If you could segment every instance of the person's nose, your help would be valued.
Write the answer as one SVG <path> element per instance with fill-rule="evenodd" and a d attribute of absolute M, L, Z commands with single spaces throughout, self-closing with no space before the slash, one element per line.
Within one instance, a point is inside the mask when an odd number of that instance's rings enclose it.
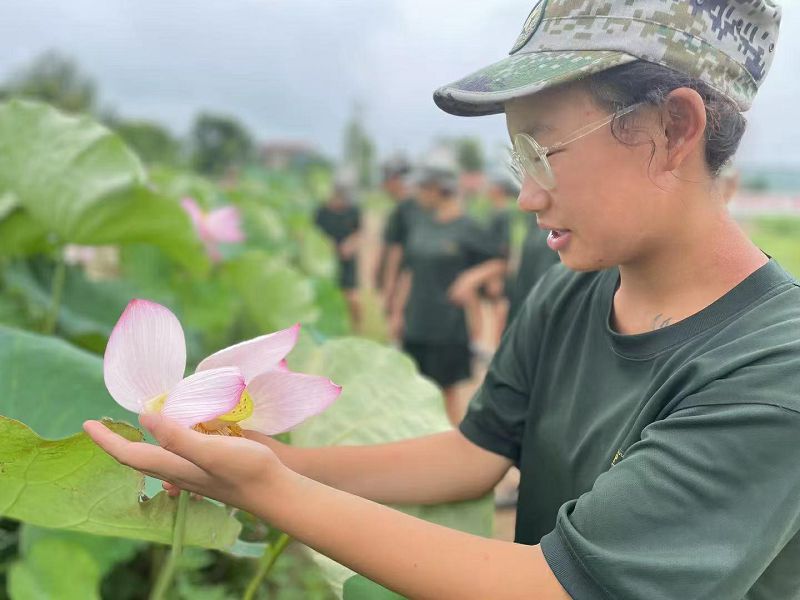
<path fill-rule="evenodd" d="M 526 176 L 523 181 L 517 202 L 520 209 L 526 212 L 540 212 L 545 210 L 549 205 L 551 201 L 551 197 L 548 191 L 542 187 L 530 176 Z"/>

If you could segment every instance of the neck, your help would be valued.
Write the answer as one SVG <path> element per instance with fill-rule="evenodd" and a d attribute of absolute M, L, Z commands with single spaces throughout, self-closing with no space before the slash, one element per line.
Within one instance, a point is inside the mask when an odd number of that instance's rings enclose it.
<path fill-rule="evenodd" d="M 460 204 L 455 197 L 447 197 L 439 202 L 435 209 L 436 213 L 436 217 L 438 221 L 446 222 L 460 217 L 462 213 Z"/>
<path fill-rule="evenodd" d="M 647 255 L 635 261 L 620 265 L 620 286 L 614 298 L 614 325 L 620 333 L 640 333 L 675 323 L 700 311 L 727 293 L 753 272 L 768 262 L 767 258 L 749 239 L 724 208 L 717 208 L 713 213 L 700 216 L 685 214 L 674 230 L 683 232 L 664 241 Z M 692 222 L 695 227 L 687 227 Z"/>

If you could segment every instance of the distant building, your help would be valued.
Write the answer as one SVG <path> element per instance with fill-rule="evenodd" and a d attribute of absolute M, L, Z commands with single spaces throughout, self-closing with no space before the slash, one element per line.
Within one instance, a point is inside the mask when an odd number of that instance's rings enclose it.
<path fill-rule="evenodd" d="M 328 165 L 329 163 L 316 148 L 309 144 L 301 142 L 283 141 L 277 141 L 264 144 L 261 148 L 261 160 L 264 167 L 270 170 L 286 170 L 303 169 L 309 166 L 319 164 Z"/>

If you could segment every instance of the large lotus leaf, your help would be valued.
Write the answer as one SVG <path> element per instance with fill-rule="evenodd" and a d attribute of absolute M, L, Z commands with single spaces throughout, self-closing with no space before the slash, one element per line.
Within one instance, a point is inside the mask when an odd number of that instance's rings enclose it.
<path fill-rule="evenodd" d="M 279 260 L 257 251 L 250 251 L 223 265 L 223 275 L 240 298 L 247 318 L 256 330 L 263 333 L 274 331 L 287 327 L 297 322 L 312 323 L 318 318 L 319 312 L 314 303 L 314 290 L 312 282 L 298 271 Z"/>
<path fill-rule="evenodd" d="M 288 240 L 288 233 L 279 213 L 272 207 L 253 201 L 240 203 L 239 207 L 242 211 L 247 243 L 249 247 L 265 248 L 271 250 L 284 250 Z"/>
<path fill-rule="evenodd" d="M 39 527 L 24 523 L 19 529 L 19 553 L 25 557 L 35 546 L 45 541 L 55 539 L 71 543 L 80 547 L 91 556 L 98 566 L 101 574 L 105 574 L 118 564 L 132 559 L 139 550 L 145 546 L 146 542 L 140 540 L 101 536 L 72 531 Z"/>
<path fill-rule="evenodd" d="M 58 334 L 76 344 L 93 352 L 102 353 L 111 330 L 128 302 L 133 298 L 142 296 L 136 285 L 124 280 L 112 280 L 90 281 L 80 268 L 68 267 L 65 274 L 64 285 L 56 322 Z M 24 298 L 29 311 L 33 315 L 43 315 L 50 311 L 51 303 L 51 289 L 53 274 L 53 265 L 40 261 L 27 261 L 9 265 L 4 274 L 5 286 L 9 291 Z M 162 299 L 149 297 L 155 300 Z"/>
<path fill-rule="evenodd" d="M 72 530 L 95 534 L 170 543 L 177 501 L 163 493 L 144 501 L 139 498 L 145 481 L 143 475 L 118 463 L 101 449 L 84 433 L 57 440 L 44 440 L 22 422 L 0 416 L 0 515 L 45 527 Z M 224 508 L 207 501 L 190 504 L 187 517 L 186 544 L 221 549 L 233 545 L 241 526 Z M 125 423 L 108 422 L 108 426 L 128 439 L 142 440 L 141 432 Z"/>
<path fill-rule="evenodd" d="M 17 208 L 0 220 L 0 256 L 26 256 L 46 252 L 52 245 L 48 243 L 47 232 L 44 227 L 23 209 Z"/>
<path fill-rule="evenodd" d="M 336 283 L 328 279 L 317 279 L 313 280 L 315 292 L 315 303 L 321 312 L 314 326 L 321 334 L 330 337 L 343 336 L 351 333 L 350 317 L 346 301 L 342 292 Z"/>
<path fill-rule="evenodd" d="M 411 359 L 394 349 L 363 339 L 341 338 L 316 346 L 304 339 L 289 357 L 289 365 L 294 370 L 324 375 L 343 386 L 343 393 L 330 408 L 292 432 L 292 443 L 300 446 L 351 445 L 381 443 L 430 434 L 448 429 L 449 425 L 444 413 L 441 394 L 434 384 L 420 376 Z M 490 497 L 477 500 L 433 506 L 396 506 L 402 511 L 426 520 L 478 535 L 491 536 L 494 508 Z M 314 552 L 315 560 L 323 567 L 335 591 L 341 594 L 343 583 L 353 572 Z"/>
<path fill-rule="evenodd" d="M 11 191 L 0 195 L 0 256 L 24 256 L 48 250 L 47 231 L 21 207 L 18 199 Z"/>
<path fill-rule="evenodd" d="M 147 183 L 144 170 L 138 158 L 124 143 L 121 138 L 90 118 L 70 116 L 44 104 L 14 100 L 0 105 L 0 189 L 14 193 L 23 207 L 45 228 L 64 242 L 92 245 L 141 242 L 158 245 L 173 258 L 196 270 L 202 270 L 207 266 L 201 246 L 189 218 L 177 202 L 159 195 Z"/>
<path fill-rule="evenodd" d="M 102 359 L 59 339 L 10 328 L 0 327 L 0 415 L 23 421 L 44 436 L 52 438 L 62 437 L 80 431 L 83 420 L 105 416 L 123 420 L 134 420 L 136 417 L 115 403 L 106 390 L 103 379 Z"/>
<path fill-rule="evenodd" d="M 333 244 L 324 234 L 315 227 L 310 225 L 299 234 L 299 264 L 303 271 L 312 276 L 331 279 L 336 277 L 338 266 Z"/>
<path fill-rule="evenodd" d="M 218 188 L 213 182 L 193 172 L 162 166 L 157 166 L 150 170 L 150 179 L 163 193 L 172 198 L 177 199 L 188 197 L 195 199 L 201 206 L 208 208 L 212 206 L 220 195 Z"/>
<path fill-rule="evenodd" d="M 19 546 L 20 559 L 10 567 L 8 587 L 12 600 L 55 598 L 66 600 L 81 600 L 100 597 L 99 589 L 101 578 L 117 564 L 131 559 L 144 544 L 142 541 L 107 537 L 69 531 L 49 529 L 24 524 L 20 529 Z M 69 574 L 64 571 L 64 564 L 70 564 Z"/>
<path fill-rule="evenodd" d="M 102 574 L 99 567 L 90 554 L 78 544 L 63 539 L 48 538 L 40 541 L 10 567 L 8 579 L 8 592 L 11 600 L 42 600 L 49 599 L 70 600 L 100 600 L 99 586 Z"/>

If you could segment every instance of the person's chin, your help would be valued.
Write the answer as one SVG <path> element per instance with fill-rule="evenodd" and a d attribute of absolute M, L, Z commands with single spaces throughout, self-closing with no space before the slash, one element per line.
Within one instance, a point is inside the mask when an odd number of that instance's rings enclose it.
<path fill-rule="evenodd" d="M 581 272 L 590 272 L 602 270 L 611 266 L 604 261 L 595 257 L 586 255 L 582 255 L 578 252 L 571 248 L 565 251 L 559 252 L 559 257 L 563 265 L 572 271 Z"/>

